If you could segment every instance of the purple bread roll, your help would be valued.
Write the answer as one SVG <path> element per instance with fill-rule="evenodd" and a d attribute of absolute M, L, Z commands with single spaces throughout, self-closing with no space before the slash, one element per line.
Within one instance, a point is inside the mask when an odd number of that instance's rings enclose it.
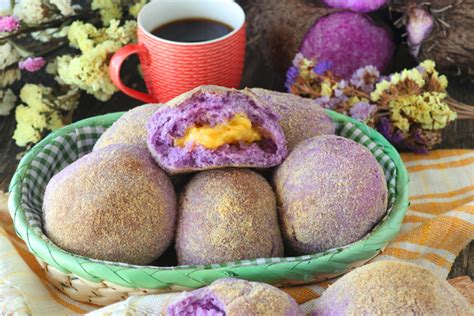
<path fill-rule="evenodd" d="M 185 187 L 179 198 L 178 223 L 175 245 L 179 264 L 208 264 L 263 257 L 277 257 L 283 255 L 283 244 L 278 225 L 275 196 L 268 182 L 260 175 L 248 169 L 239 169 L 234 168 L 207 171 L 196 174 Z"/>
<path fill-rule="evenodd" d="M 387 0 L 322 0 L 325 4 L 333 8 L 346 9 L 352 10 L 352 11 L 365 13 L 375 11 L 384 6 L 390 2 Z"/>
<path fill-rule="evenodd" d="M 336 247 L 347 245 L 364 237 L 382 217 L 386 213 L 387 203 L 387 189 L 383 170 L 368 149 L 353 141 L 342 137 L 330 135 L 325 135 L 308 139 L 298 144 L 288 157 L 276 170 L 274 177 L 277 198 L 280 208 L 280 219 L 283 237 L 289 248 L 297 254 L 317 253 Z"/>
<path fill-rule="evenodd" d="M 147 134 L 146 124 L 150 119 L 153 113 L 154 113 L 163 106 L 159 104 L 146 104 L 129 110 L 125 113 L 105 131 L 97 141 L 93 150 L 98 150 L 113 144 L 127 144 L 136 145 L 145 148 L 147 148 L 146 140 Z"/>
<path fill-rule="evenodd" d="M 217 280 L 208 286 L 188 293 L 184 293 L 171 304 L 167 308 L 167 315 L 172 316 L 192 316 L 196 315 L 209 316 L 231 316 L 246 315 L 250 316 L 254 315 L 263 316 L 303 316 L 304 313 L 294 299 L 284 292 L 275 287 L 267 284 L 230 278 Z"/>
<path fill-rule="evenodd" d="M 47 236 L 59 247 L 69 252 L 96 259 L 134 264 L 149 264 L 159 257 L 169 246 L 173 240 L 176 216 L 176 196 L 170 180 L 164 172 L 158 168 L 146 149 L 130 145 L 117 144 L 108 146 L 84 156 L 63 169 L 50 180 L 46 188 L 43 204 L 44 229 Z"/>
<path fill-rule="evenodd" d="M 414 264 L 397 261 L 379 261 L 356 269 L 342 277 L 326 290 L 316 304 L 313 315 L 424 315 L 474 315 L 474 309 L 467 299 L 463 296 L 445 280 L 440 278 L 429 270 Z"/>
<path fill-rule="evenodd" d="M 330 118 L 323 109 L 314 102 L 314 100 L 287 93 L 283 93 L 259 88 L 244 89 L 244 92 L 254 95 L 262 100 L 261 102 L 275 112 L 280 116 L 280 123 L 286 137 L 288 150 L 291 151 L 300 142 L 308 138 L 321 135 L 331 134 L 335 134 L 335 126 Z"/>
<path fill-rule="evenodd" d="M 168 102 L 166 108 L 154 114 L 148 125 L 148 147 L 152 155 L 164 170 L 172 174 L 208 169 L 228 167 L 252 167 L 263 168 L 278 165 L 287 156 L 286 139 L 279 123 L 277 115 L 267 108 L 259 106 L 251 97 L 237 90 L 214 86 L 202 86 L 180 96 Z M 246 117 L 251 125 L 251 130 L 256 139 L 249 142 L 238 139 L 223 143 L 215 148 L 211 148 L 186 138 L 194 128 L 217 128 L 223 125 L 228 126 L 237 115 Z M 214 137 L 207 137 L 212 141 Z"/>

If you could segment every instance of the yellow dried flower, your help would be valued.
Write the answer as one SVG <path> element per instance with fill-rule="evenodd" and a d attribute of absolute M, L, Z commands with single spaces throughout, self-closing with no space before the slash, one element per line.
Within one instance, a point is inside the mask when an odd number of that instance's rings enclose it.
<path fill-rule="evenodd" d="M 419 66 L 423 67 L 426 72 L 428 73 L 432 73 L 436 71 L 435 68 L 435 62 L 431 60 L 426 60 L 419 64 Z"/>
<path fill-rule="evenodd" d="M 58 58 L 58 73 L 61 79 L 67 84 L 74 85 L 94 96 L 101 101 L 106 101 L 118 90 L 112 82 L 108 74 L 108 57 L 110 53 L 115 51 L 119 48 L 111 41 L 106 41 L 80 56 L 74 57 L 68 55 L 62 56 Z"/>
<path fill-rule="evenodd" d="M 64 95 L 58 95 L 57 91 L 53 95 L 53 89 L 41 85 L 27 84 L 20 90 L 20 98 L 25 103 L 17 107 L 15 112 L 17 124 L 13 137 L 18 146 L 25 146 L 31 143 L 35 143 L 39 141 L 44 132 L 62 127 L 64 124 L 64 120 L 62 108 L 58 103 L 64 102 L 68 103 L 68 108 L 72 110 L 76 106 L 79 95 L 77 89 L 69 89 Z M 74 103 L 73 107 L 70 103 Z"/>
<path fill-rule="evenodd" d="M 148 1 L 144 0 L 139 0 L 139 1 L 135 3 L 131 6 L 130 5 L 129 12 L 131 16 L 137 17 L 140 11 L 146 3 Z"/>
<path fill-rule="evenodd" d="M 321 96 L 328 96 L 328 97 L 332 96 L 333 90 L 330 82 L 326 80 L 324 80 L 321 84 Z"/>
<path fill-rule="evenodd" d="M 403 70 L 400 76 L 400 81 L 403 81 L 408 79 L 416 83 L 419 87 L 423 87 L 425 84 L 425 82 L 423 78 L 421 73 L 415 68 L 409 70 L 405 69 Z"/>
<path fill-rule="evenodd" d="M 73 23 L 69 32 L 68 37 L 72 45 L 80 48 L 83 54 L 78 56 L 65 55 L 57 58 L 57 70 L 60 81 L 86 91 L 102 101 L 106 101 L 118 90 L 114 85 L 109 77 L 108 70 L 108 63 L 111 55 L 124 45 L 136 39 L 136 22 L 132 21 L 127 21 L 121 27 L 119 20 L 111 20 L 108 28 L 96 29 L 93 25 L 80 22 Z"/>
<path fill-rule="evenodd" d="M 109 25 L 111 20 L 116 19 L 121 19 L 122 15 L 122 9 L 121 5 L 120 0 L 93 0 L 90 7 L 94 10 L 99 10 L 103 24 L 107 26 Z"/>
<path fill-rule="evenodd" d="M 390 83 L 394 85 L 395 85 L 399 83 L 401 79 L 401 77 L 400 73 L 395 73 L 390 76 Z"/>
<path fill-rule="evenodd" d="M 383 92 L 389 89 L 391 85 L 390 82 L 389 82 L 385 80 L 380 81 L 382 82 L 377 83 L 375 89 L 371 94 L 371 100 L 374 101 L 374 102 L 379 100 Z"/>
<path fill-rule="evenodd" d="M 310 69 L 312 70 L 315 65 L 314 61 L 310 59 L 303 58 L 300 63 L 300 67 L 308 69 Z"/>
<path fill-rule="evenodd" d="M 16 108 L 16 117 L 18 124 L 22 123 L 27 124 L 32 126 L 36 129 L 41 130 L 47 127 L 47 120 L 45 112 L 41 112 L 37 109 L 31 107 L 27 105 L 21 105 Z"/>
<path fill-rule="evenodd" d="M 393 121 L 393 125 L 399 129 L 405 132 L 406 132 L 409 130 L 410 126 L 408 119 L 402 116 L 400 112 L 400 109 L 396 108 L 395 108 L 390 111 L 391 119 Z"/>
<path fill-rule="evenodd" d="M 352 96 L 354 97 L 349 98 L 348 103 L 349 106 L 351 106 L 356 103 L 360 101 L 360 98 L 356 96 Z"/>
<path fill-rule="evenodd" d="M 30 125 L 26 123 L 22 123 L 21 121 L 18 121 L 17 126 L 14 132 L 13 137 L 13 138 L 18 146 L 23 147 L 31 143 L 37 143 L 41 138 L 41 133 Z"/>
<path fill-rule="evenodd" d="M 93 48 L 96 43 L 94 39 L 96 39 L 102 35 L 95 26 L 89 23 L 85 23 L 81 21 L 76 21 L 71 24 L 67 35 L 71 46 L 78 48 L 83 52 L 85 52 Z"/>
<path fill-rule="evenodd" d="M 25 84 L 23 88 L 22 88 L 20 92 L 20 96 L 21 100 L 29 106 L 39 112 L 50 112 L 51 108 L 49 104 L 45 104 L 43 100 L 43 94 L 51 94 L 52 89 L 40 85 L 30 84 Z"/>
<path fill-rule="evenodd" d="M 444 128 L 448 123 L 456 118 L 456 113 L 451 110 L 447 104 L 442 101 L 446 96 L 446 93 L 429 92 L 425 92 L 420 95 L 413 95 L 401 96 L 392 100 L 388 103 L 390 110 L 391 118 L 395 127 L 396 127 L 403 131 L 408 131 L 410 127 L 409 121 L 419 124 L 423 129 L 432 130 L 436 130 Z"/>
<path fill-rule="evenodd" d="M 437 78 L 438 79 L 438 83 L 440 84 L 441 89 L 445 90 L 446 89 L 448 85 L 448 81 L 446 76 L 444 75 L 442 75 Z"/>
<path fill-rule="evenodd" d="M 120 20 L 112 20 L 108 28 L 102 30 L 104 34 L 103 36 L 105 39 L 114 41 L 118 45 L 124 45 L 136 40 L 136 35 L 137 23 L 134 21 L 127 21 L 120 27 Z M 96 41 L 97 44 L 100 44 L 102 41 Z"/>
<path fill-rule="evenodd" d="M 64 126 L 64 122 L 62 116 L 57 112 L 53 112 L 49 117 L 48 122 L 46 123 L 48 123 L 47 127 L 48 129 L 53 131 Z"/>

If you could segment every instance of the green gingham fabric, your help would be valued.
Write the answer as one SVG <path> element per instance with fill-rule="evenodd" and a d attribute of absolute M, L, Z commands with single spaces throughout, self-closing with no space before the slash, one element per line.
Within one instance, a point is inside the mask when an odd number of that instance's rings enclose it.
<path fill-rule="evenodd" d="M 349 268 L 352 261 L 368 259 L 369 253 L 373 256 L 397 233 L 403 216 L 397 215 L 396 223 L 390 227 L 390 234 L 377 236 L 371 239 L 372 232 L 377 231 L 379 226 L 383 224 L 389 216 L 396 200 L 397 186 L 397 166 L 385 151 L 384 146 L 380 146 L 352 122 L 335 121 L 337 134 L 352 139 L 368 148 L 383 168 L 387 181 L 389 196 L 388 210 L 384 219 L 362 240 L 358 242 L 358 247 L 353 244 L 321 253 L 295 257 L 273 258 L 261 258 L 249 260 L 241 260 L 229 263 L 204 265 L 168 267 L 140 266 L 91 259 L 67 253 L 54 245 L 42 231 L 42 200 L 47 183 L 52 176 L 74 161 L 91 151 L 95 142 L 105 130 L 107 126 L 79 126 L 67 134 L 56 136 L 37 152 L 31 160 L 19 182 L 21 193 L 13 215 L 16 226 L 16 212 L 21 212 L 25 215 L 27 226 L 26 232 L 40 237 L 47 244 L 48 254 L 36 252 L 25 233 L 19 235 L 27 242 L 31 251 L 40 258 L 64 272 L 71 272 L 84 278 L 95 282 L 105 280 L 128 287 L 155 288 L 163 288 L 171 284 L 193 288 L 205 285 L 220 277 L 233 276 L 273 283 L 281 283 L 290 279 L 307 280 L 319 271 L 332 273 Z M 346 257 L 343 250 L 352 248 L 366 247 L 371 250 L 364 254 L 356 251 L 352 256 Z M 332 257 L 334 266 L 317 266 L 317 258 L 321 258 L 321 264 Z M 172 277 L 164 272 L 180 272 Z M 210 274 L 198 274 L 208 270 Z M 68 262 L 67 267 L 60 262 Z M 159 275 L 166 276 L 164 281 Z M 191 273 L 197 273 L 192 278 Z M 271 273 L 266 276 L 261 273 Z M 74 261 L 73 265 L 68 263 Z"/>

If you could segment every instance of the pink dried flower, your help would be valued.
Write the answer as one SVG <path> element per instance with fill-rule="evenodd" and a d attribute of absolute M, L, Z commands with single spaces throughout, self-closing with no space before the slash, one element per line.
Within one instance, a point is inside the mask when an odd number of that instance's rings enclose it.
<path fill-rule="evenodd" d="M 19 19 L 13 16 L 0 16 L 0 32 L 11 32 L 16 31 L 19 29 L 20 25 Z"/>
<path fill-rule="evenodd" d="M 21 70 L 25 70 L 31 72 L 35 72 L 39 70 L 44 66 L 46 62 L 44 58 L 40 57 L 28 57 L 28 58 L 24 60 L 19 62 L 19 67 Z"/>

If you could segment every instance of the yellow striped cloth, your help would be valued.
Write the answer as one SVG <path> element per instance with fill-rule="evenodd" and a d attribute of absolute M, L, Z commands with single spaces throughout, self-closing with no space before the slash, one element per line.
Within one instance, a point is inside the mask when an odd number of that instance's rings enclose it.
<path fill-rule="evenodd" d="M 401 260 L 413 262 L 428 268 L 442 278 L 446 278 L 457 255 L 474 237 L 474 150 L 436 150 L 427 155 L 403 154 L 402 156 L 410 176 L 410 205 L 399 234 L 375 260 Z M 99 309 L 95 306 L 76 302 L 68 298 L 46 282 L 41 269 L 22 241 L 15 234 L 11 220 L 6 211 L 6 196 L 0 196 L 0 314 L 35 315 L 65 315 L 82 314 L 90 312 L 95 315 L 121 315 L 127 313 L 137 315 L 160 311 L 176 294 L 153 295 L 142 297 L 132 297 L 125 301 Z M 299 302 L 307 313 L 311 310 L 316 298 L 325 290 L 330 283 L 324 282 L 316 285 L 287 288 L 283 289 Z"/>

